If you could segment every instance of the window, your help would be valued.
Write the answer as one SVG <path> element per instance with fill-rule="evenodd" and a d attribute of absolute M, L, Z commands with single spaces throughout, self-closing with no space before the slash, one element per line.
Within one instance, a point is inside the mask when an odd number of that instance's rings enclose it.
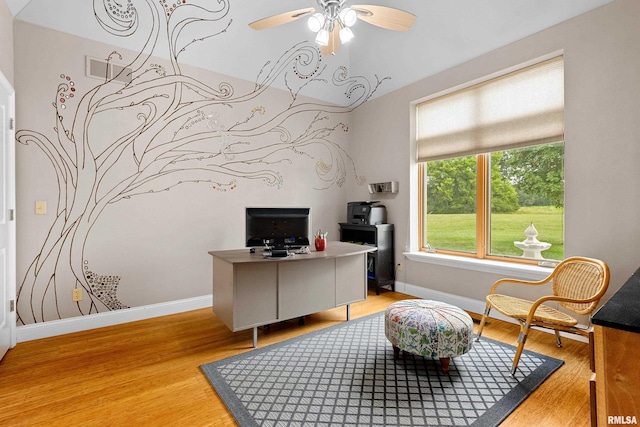
<path fill-rule="evenodd" d="M 420 168 L 420 239 L 422 250 L 453 253 L 480 258 L 505 258 L 526 262 L 537 262 L 542 259 L 561 260 L 564 256 L 564 98 L 563 59 L 558 57 L 417 105 L 418 160 Z"/>

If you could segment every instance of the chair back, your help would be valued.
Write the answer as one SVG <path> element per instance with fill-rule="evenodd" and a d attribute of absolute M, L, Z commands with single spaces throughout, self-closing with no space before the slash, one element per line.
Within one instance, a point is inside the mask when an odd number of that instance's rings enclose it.
<path fill-rule="evenodd" d="M 610 275 L 608 266 L 605 262 L 595 259 L 583 257 L 572 257 L 566 259 L 556 266 L 552 274 L 553 280 L 552 284 L 553 294 L 559 296 L 583 300 L 588 301 L 583 303 L 576 303 L 560 302 L 559 304 L 568 309 L 578 314 L 589 314 L 596 308 L 600 300 L 608 288 Z"/>

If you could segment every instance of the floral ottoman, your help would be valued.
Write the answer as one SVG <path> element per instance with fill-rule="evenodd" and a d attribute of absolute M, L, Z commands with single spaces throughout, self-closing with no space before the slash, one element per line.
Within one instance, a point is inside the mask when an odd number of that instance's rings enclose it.
<path fill-rule="evenodd" d="M 415 355 L 435 357 L 440 359 L 442 372 L 446 374 L 449 369 L 450 358 L 464 354 L 471 350 L 473 339 L 473 323 L 471 317 L 463 310 L 455 306 L 441 302 L 415 299 L 399 301 L 392 304 L 385 311 L 385 335 L 392 345 L 394 350 L 394 358 L 398 359 L 401 350 Z"/>

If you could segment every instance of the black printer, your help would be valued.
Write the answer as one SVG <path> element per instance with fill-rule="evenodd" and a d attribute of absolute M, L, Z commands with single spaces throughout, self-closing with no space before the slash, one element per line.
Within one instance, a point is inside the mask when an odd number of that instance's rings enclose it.
<path fill-rule="evenodd" d="M 387 220 L 386 207 L 377 201 L 359 201 L 355 202 L 348 202 L 347 222 L 350 224 L 372 225 L 381 224 L 385 224 Z"/>

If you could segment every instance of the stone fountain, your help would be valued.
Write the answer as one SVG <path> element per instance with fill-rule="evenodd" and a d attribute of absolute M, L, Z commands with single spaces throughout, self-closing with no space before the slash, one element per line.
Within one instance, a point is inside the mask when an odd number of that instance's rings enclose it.
<path fill-rule="evenodd" d="M 527 228 L 524 233 L 526 237 L 525 241 L 519 242 L 514 242 L 515 246 L 523 251 L 523 257 L 537 259 L 544 259 L 541 254 L 541 252 L 550 248 L 552 244 L 546 242 L 542 242 L 538 241 L 537 237 L 538 233 L 536 229 L 532 223 Z"/>

